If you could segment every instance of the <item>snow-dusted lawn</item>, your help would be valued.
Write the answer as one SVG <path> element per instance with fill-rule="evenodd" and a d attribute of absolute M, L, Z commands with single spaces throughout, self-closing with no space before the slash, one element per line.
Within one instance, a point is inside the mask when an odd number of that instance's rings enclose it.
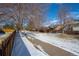
<path fill-rule="evenodd" d="M 61 34 L 59 33 L 60 34 L 50 33 L 46 33 L 32 32 L 26 31 L 24 32 L 28 33 L 28 35 L 32 36 L 38 39 L 39 40 L 44 41 L 42 42 L 46 42 L 50 44 L 58 47 L 70 52 L 76 55 L 79 55 L 79 40 L 75 38 L 70 37 L 68 38 L 60 38 L 57 36 Z"/>

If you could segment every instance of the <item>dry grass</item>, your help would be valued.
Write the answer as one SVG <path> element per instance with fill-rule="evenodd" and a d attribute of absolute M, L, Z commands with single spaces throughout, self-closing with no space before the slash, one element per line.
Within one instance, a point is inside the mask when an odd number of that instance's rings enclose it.
<path fill-rule="evenodd" d="M 14 30 L 15 29 L 6 28 L 8 29 L 3 29 L 4 32 L 13 32 Z"/>
<path fill-rule="evenodd" d="M 66 34 L 62 33 L 59 33 L 61 34 L 57 35 L 57 37 L 65 39 L 74 38 L 74 37 L 75 36 Z"/>

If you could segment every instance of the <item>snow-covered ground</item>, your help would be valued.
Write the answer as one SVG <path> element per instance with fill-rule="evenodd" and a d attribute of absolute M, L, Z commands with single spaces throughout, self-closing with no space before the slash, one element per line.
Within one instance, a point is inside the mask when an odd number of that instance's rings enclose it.
<path fill-rule="evenodd" d="M 20 35 L 24 43 L 28 50 L 32 57 L 33 56 L 44 56 L 49 55 L 45 53 L 40 46 L 38 46 L 42 51 L 39 50 L 35 48 L 31 42 L 25 37 L 27 36 L 25 36 L 20 33 Z"/>
<path fill-rule="evenodd" d="M 72 53 L 76 55 L 79 55 L 79 40 L 75 38 L 69 37 L 71 38 L 60 38 L 57 36 L 61 34 L 59 33 L 60 34 L 50 33 L 40 33 L 36 32 L 24 31 L 24 32 L 33 37 L 34 37 L 39 40 L 50 44 L 58 47 Z"/>

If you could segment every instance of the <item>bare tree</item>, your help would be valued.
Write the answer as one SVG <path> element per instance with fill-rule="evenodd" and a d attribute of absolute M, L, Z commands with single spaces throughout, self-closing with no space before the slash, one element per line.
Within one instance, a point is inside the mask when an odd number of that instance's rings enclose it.
<path fill-rule="evenodd" d="M 29 20 L 29 25 L 33 28 L 31 29 L 35 29 L 39 30 L 41 27 L 41 23 L 42 25 L 43 18 L 45 15 L 45 13 L 47 9 L 46 9 L 48 5 L 49 4 L 45 5 L 47 4 L 28 4 L 27 7 L 28 11 L 25 11 L 28 13 L 27 16 Z"/>
<path fill-rule="evenodd" d="M 70 28 L 74 27 L 72 26 L 73 22 L 72 16 L 71 18 L 70 15 L 69 11 L 71 8 L 63 4 L 60 4 L 60 8 L 59 11 L 58 16 L 60 20 L 60 25 L 61 23 L 64 27 L 64 30 L 63 28 L 62 33 L 64 33 L 64 31 L 68 31 L 72 29 Z"/>

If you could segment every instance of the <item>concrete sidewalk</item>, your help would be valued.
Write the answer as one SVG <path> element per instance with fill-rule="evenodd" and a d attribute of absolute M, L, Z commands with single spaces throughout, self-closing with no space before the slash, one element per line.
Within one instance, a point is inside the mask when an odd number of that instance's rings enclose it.
<path fill-rule="evenodd" d="M 30 54 L 27 48 L 21 38 L 19 32 L 17 32 L 15 38 L 13 47 L 12 52 L 12 56 L 30 56 Z"/>

